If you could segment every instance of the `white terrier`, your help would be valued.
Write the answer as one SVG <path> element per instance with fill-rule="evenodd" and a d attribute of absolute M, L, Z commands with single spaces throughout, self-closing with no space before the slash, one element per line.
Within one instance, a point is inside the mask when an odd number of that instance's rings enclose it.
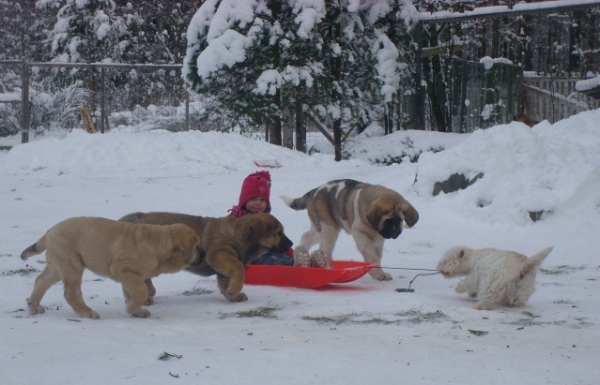
<path fill-rule="evenodd" d="M 515 252 L 489 248 L 483 249 L 474 249 L 458 246 L 448 250 L 438 264 L 437 269 L 446 279 L 459 276 L 465 276 L 456 286 L 455 291 L 459 293 L 467 292 L 470 297 L 479 297 L 479 301 L 473 307 L 479 310 L 490 310 L 497 303 L 509 306 L 523 306 L 535 291 L 535 283 L 536 271 L 554 247 L 549 247 L 539 252 L 530 258 Z"/>

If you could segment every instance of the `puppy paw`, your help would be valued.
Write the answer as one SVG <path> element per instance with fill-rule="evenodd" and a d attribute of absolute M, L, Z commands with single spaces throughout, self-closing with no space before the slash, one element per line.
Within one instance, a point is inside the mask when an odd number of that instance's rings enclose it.
<path fill-rule="evenodd" d="M 150 312 L 149 310 L 142 308 L 141 309 L 131 312 L 132 316 L 140 318 L 145 318 L 149 317 L 151 313 Z"/>
<path fill-rule="evenodd" d="M 392 280 L 392 276 L 388 273 L 384 272 L 379 268 L 375 268 L 377 269 L 373 269 L 369 272 L 372 277 L 377 280 L 382 281 L 388 281 Z"/>
<path fill-rule="evenodd" d="M 243 302 L 248 300 L 248 298 L 246 294 L 242 292 L 241 292 L 236 296 L 232 296 L 229 294 L 226 295 L 226 298 L 231 302 Z"/>
<path fill-rule="evenodd" d="M 30 316 L 31 315 L 43 314 L 45 312 L 45 308 L 42 306 L 38 304 L 33 304 L 29 303 L 28 306 Z"/>
<path fill-rule="evenodd" d="M 83 318 L 99 319 L 100 317 L 98 313 L 90 309 L 91 310 L 81 311 L 83 312 L 78 312 L 78 315 Z"/>
<path fill-rule="evenodd" d="M 461 281 L 460 281 L 455 288 L 455 292 L 458 293 L 463 293 L 467 291 L 468 289 L 466 285 Z"/>
<path fill-rule="evenodd" d="M 480 303 L 476 303 L 473 307 L 477 310 L 491 310 L 493 306 L 488 304 L 482 303 L 478 302 Z"/>

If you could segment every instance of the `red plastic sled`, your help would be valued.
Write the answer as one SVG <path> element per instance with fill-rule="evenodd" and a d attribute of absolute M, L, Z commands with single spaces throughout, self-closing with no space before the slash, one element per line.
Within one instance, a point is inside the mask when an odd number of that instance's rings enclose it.
<path fill-rule="evenodd" d="M 378 267 L 377 264 L 353 261 L 331 261 L 333 269 L 328 269 L 304 267 L 281 266 L 275 265 L 250 265 L 246 267 L 244 284 L 259 285 L 264 285 L 288 287 L 311 288 L 316 288 L 335 283 L 344 283 L 351 282 L 361 277 L 373 268 Z"/>

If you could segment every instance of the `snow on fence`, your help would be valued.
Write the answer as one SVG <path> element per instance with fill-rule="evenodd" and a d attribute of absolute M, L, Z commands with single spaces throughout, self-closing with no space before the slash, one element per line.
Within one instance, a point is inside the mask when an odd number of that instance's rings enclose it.
<path fill-rule="evenodd" d="M 600 108 L 600 100 L 588 96 L 576 90 L 575 84 L 582 79 L 572 78 L 530 77 L 526 75 L 524 79 L 523 100 L 524 111 L 531 119 L 539 121 L 547 120 L 551 123 L 564 119 L 581 112 Z"/>

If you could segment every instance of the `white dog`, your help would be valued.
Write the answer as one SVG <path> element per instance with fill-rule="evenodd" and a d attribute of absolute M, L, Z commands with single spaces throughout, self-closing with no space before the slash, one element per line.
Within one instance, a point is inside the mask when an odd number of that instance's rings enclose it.
<path fill-rule="evenodd" d="M 474 249 L 458 246 L 448 250 L 438 264 L 437 269 L 444 277 L 449 278 L 460 276 L 465 276 L 454 289 L 459 293 L 467 292 L 472 297 L 479 297 L 479 301 L 473 307 L 479 310 L 491 310 L 495 304 L 501 304 L 509 306 L 523 306 L 535 291 L 535 283 L 536 271 L 554 247 L 549 247 L 539 252 L 530 258 L 515 252 L 489 248 L 483 249 Z"/>

